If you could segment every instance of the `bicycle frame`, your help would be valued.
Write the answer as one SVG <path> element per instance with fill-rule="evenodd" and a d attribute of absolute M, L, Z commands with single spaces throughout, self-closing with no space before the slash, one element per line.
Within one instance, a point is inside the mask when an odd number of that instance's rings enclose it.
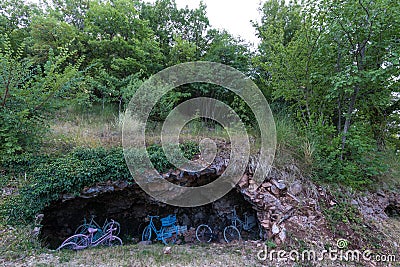
<path fill-rule="evenodd" d="M 89 237 L 89 242 L 88 247 L 95 247 L 102 243 L 104 241 L 108 239 L 113 240 L 117 238 L 116 236 L 113 236 L 112 232 L 116 230 L 116 228 L 110 228 L 105 235 L 104 235 L 97 239 L 93 243 L 93 234 L 95 233 L 90 233 L 88 239 Z"/>
<path fill-rule="evenodd" d="M 245 215 L 245 219 L 243 222 L 237 215 L 235 207 L 232 211 L 232 215 L 231 224 L 232 225 L 240 229 L 247 231 L 253 228 L 256 224 L 256 223 L 250 220 L 251 216 L 247 216 L 245 212 L 244 217 Z"/>
<path fill-rule="evenodd" d="M 244 224 L 242 220 L 241 221 L 237 215 L 235 207 L 232 211 L 232 215 L 231 224 L 232 225 L 236 227 L 240 227 L 241 228 Z"/>
<path fill-rule="evenodd" d="M 153 218 L 157 217 L 159 216 L 150 216 L 150 219 L 149 226 L 151 229 L 156 235 L 158 240 L 162 240 L 161 239 L 162 226 L 158 231 L 156 228 L 154 223 L 153 222 Z"/>
<path fill-rule="evenodd" d="M 248 216 L 245 212 L 244 214 L 245 218 L 243 222 L 237 215 L 235 207 L 234 207 L 232 211 L 231 225 L 225 227 L 224 232 L 224 238 L 228 243 L 234 240 L 240 240 L 241 238 L 241 232 L 242 230 L 246 231 L 250 231 L 258 224 L 252 215 Z"/>
<path fill-rule="evenodd" d="M 95 216 L 96 215 L 91 215 L 91 218 L 89 223 L 86 222 L 86 216 L 84 219 L 83 224 L 92 225 L 96 227 L 96 228 L 103 229 L 104 225 L 105 227 L 107 220 L 106 218 L 106 221 L 103 226 L 103 227 L 99 227 L 101 226 L 94 220 Z"/>
<path fill-rule="evenodd" d="M 94 241 L 93 242 L 94 236 L 94 234 L 97 233 L 98 229 L 96 228 L 90 228 L 88 229 L 89 233 L 88 235 L 80 234 L 76 234 L 66 239 L 57 250 L 59 250 L 67 246 L 72 246 L 73 251 L 74 250 L 79 250 L 84 249 L 88 247 L 95 247 L 99 245 L 105 243 L 103 242 L 107 240 L 111 242 L 107 245 L 112 245 L 111 241 L 117 240 L 120 245 L 122 245 L 122 240 L 118 237 L 112 234 L 118 228 L 114 227 L 116 221 L 112 220 L 111 219 L 111 227 L 107 230 L 106 234 L 104 234 L 98 238 Z"/>
<path fill-rule="evenodd" d="M 178 233 L 179 230 L 175 223 L 176 223 L 176 219 L 175 216 L 170 216 L 161 219 L 161 224 L 162 224 L 160 229 L 157 229 L 153 221 L 153 218 L 159 218 L 159 216 L 147 216 L 150 220 L 149 224 L 146 227 L 143 231 L 142 236 L 142 240 L 151 240 L 151 233 L 154 232 L 156 236 L 156 239 L 161 241 L 166 244 L 167 246 L 169 242 L 175 243 Z"/>

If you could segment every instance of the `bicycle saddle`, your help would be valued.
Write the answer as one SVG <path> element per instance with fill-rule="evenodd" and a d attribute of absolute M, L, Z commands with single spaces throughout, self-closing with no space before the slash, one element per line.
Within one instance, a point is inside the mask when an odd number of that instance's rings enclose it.
<path fill-rule="evenodd" d="M 88 232 L 91 234 L 92 234 L 98 231 L 98 229 L 94 228 L 88 228 Z"/>

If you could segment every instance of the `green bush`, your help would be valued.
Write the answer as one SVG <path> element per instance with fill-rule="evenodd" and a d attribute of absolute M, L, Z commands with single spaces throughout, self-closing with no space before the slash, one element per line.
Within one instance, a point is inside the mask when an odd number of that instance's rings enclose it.
<path fill-rule="evenodd" d="M 312 137 L 316 144 L 316 150 L 314 154 L 314 177 L 320 181 L 341 184 L 349 186 L 355 189 L 361 189 L 373 184 L 374 180 L 388 170 L 388 166 L 384 162 L 381 153 L 377 151 L 374 141 L 365 128 L 360 125 L 354 125 L 349 132 L 344 152 L 341 148 L 341 140 L 340 136 L 334 135 L 335 131 L 334 127 L 316 125 L 313 130 Z"/>
<path fill-rule="evenodd" d="M 68 154 L 57 158 L 53 158 L 49 156 L 40 156 L 38 157 L 30 155 L 16 156 L 2 163 L 2 168 L 8 177 L 19 175 L 26 172 L 29 180 L 19 191 L 18 195 L 8 198 L 1 208 L 2 216 L 8 218 L 9 222 L 27 221 L 31 220 L 35 214 L 39 213 L 47 206 L 54 201 L 58 200 L 62 194 L 71 194 L 78 195 L 84 187 L 93 185 L 99 182 L 123 180 L 133 182 L 133 179 L 126 164 L 122 148 L 114 148 L 110 149 L 100 148 L 79 148 Z M 164 155 L 162 147 L 158 145 L 153 145 L 148 148 L 149 157 L 158 171 L 163 171 L 172 167 Z M 185 157 L 192 158 L 198 151 L 196 143 L 186 143 L 181 145 L 181 148 L 184 152 Z M 135 156 L 144 156 L 144 153 L 138 150 Z"/>

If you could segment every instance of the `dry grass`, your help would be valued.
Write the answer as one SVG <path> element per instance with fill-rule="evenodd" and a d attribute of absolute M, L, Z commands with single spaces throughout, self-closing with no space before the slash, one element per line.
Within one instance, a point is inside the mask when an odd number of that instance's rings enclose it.
<path fill-rule="evenodd" d="M 399 217 L 395 218 L 392 217 L 378 225 L 387 242 L 393 245 L 391 248 L 388 248 L 391 253 L 397 254 L 397 258 L 399 259 L 399 266 L 400 264 L 400 219 Z"/>
<path fill-rule="evenodd" d="M 101 106 L 95 106 L 88 110 L 80 110 L 72 107 L 61 110 L 56 115 L 56 119 L 50 124 L 50 132 L 46 139 L 46 147 L 50 148 L 69 147 L 79 147 L 77 146 L 92 147 L 104 146 L 108 147 L 121 145 L 121 121 L 118 115 L 118 111 L 111 106 L 108 106 L 103 109 Z"/>
<path fill-rule="evenodd" d="M 62 151 L 71 149 L 75 147 L 110 147 L 122 145 L 122 128 L 124 121 L 124 114 L 118 114 L 118 111 L 109 106 L 103 110 L 101 106 L 97 106 L 85 111 L 73 109 L 73 107 L 62 110 L 56 115 L 56 119 L 50 124 L 50 132 L 45 140 L 45 151 Z M 184 126 L 179 136 L 179 142 L 192 141 L 198 142 L 203 139 L 208 138 L 224 142 L 229 142 L 230 138 L 227 132 L 219 125 L 214 125 L 214 127 L 208 127 L 206 123 L 194 120 Z M 162 128 L 162 123 L 155 122 L 146 123 L 146 144 L 161 143 L 160 136 Z M 136 141 L 131 137 L 136 135 L 143 125 L 131 119 L 125 122 L 125 126 L 132 130 L 130 143 L 133 145 Z M 251 151 L 258 151 L 259 144 L 255 143 L 255 138 L 250 134 L 249 138 Z"/>

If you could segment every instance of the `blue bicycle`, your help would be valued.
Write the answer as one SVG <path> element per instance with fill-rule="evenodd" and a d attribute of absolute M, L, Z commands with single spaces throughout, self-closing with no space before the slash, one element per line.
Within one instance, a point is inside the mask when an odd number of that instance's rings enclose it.
<path fill-rule="evenodd" d="M 176 242 L 178 234 L 178 228 L 176 225 L 176 215 L 168 215 L 167 217 L 163 218 L 161 218 L 161 222 L 162 224 L 160 229 L 158 231 L 154 224 L 153 219 L 154 218 L 159 218 L 159 216 L 148 216 L 149 221 L 150 219 L 149 225 L 144 228 L 142 235 L 142 240 L 145 241 L 149 240 L 150 241 L 152 237 L 152 233 L 155 233 L 156 237 L 157 240 L 161 240 L 165 245 L 172 244 Z"/>

